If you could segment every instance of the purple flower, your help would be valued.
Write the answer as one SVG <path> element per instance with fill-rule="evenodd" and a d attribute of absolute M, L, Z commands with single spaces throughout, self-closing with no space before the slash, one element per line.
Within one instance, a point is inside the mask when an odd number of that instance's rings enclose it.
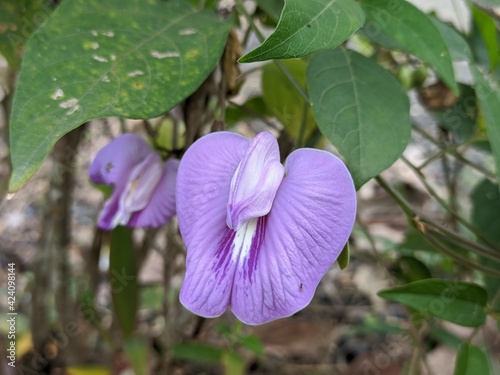
<path fill-rule="evenodd" d="M 351 176 L 342 161 L 329 152 L 312 149 L 300 149 L 290 154 L 284 166 L 280 162 L 278 144 L 273 135 L 267 132 L 258 134 L 252 141 L 233 133 L 221 132 L 205 136 L 190 147 L 182 159 L 178 174 L 177 191 L 178 219 L 181 233 L 187 248 L 186 276 L 180 293 L 181 303 L 194 313 L 206 317 L 218 317 L 229 307 L 240 320 L 248 324 L 259 324 L 291 315 L 308 305 L 320 280 L 334 263 L 348 239 L 354 223 L 356 207 L 355 189 Z"/>
<path fill-rule="evenodd" d="M 99 151 L 91 165 L 89 171 L 90 178 L 93 183 L 113 186 L 113 192 L 110 198 L 106 203 L 98 219 L 98 225 L 101 229 L 110 230 L 119 225 L 124 225 L 132 227 L 158 227 L 166 223 L 175 213 L 175 186 L 179 161 L 171 158 L 164 164 L 159 155 L 153 151 L 143 139 L 133 134 L 125 134 L 116 138 Z"/>

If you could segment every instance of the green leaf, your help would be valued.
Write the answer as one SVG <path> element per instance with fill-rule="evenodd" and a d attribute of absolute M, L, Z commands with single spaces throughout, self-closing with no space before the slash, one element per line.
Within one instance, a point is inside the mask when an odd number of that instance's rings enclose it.
<path fill-rule="evenodd" d="M 12 69 L 17 69 L 20 63 L 23 48 L 30 35 L 44 22 L 47 20 L 52 12 L 52 9 L 48 6 L 47 1 L 39 0 L 18 0 L 14 1 L 0 0 L 0 52 L 6 59 Z"/>
<path fill-rule="evenodd" d="M 111 373 L 111 369 L 110 371 L 107 367 L 100 365 L 84 365 L 80 366 L 68 367 L 66 370 L 66 374 L 69 375 L 110 375 Z"/>
<path fill-rule="evenodd" d="M 223 354 L 223 350 L 217 347 L 211 345 L 200 343 L 182 343 L 174 346 L 173 351 L 173 358 L 180 359 L 197 361 L 202 362 L 206 362 L 217 363 L 221 361 Z"/>
<path fill-rule="evenodd" d="M 339 151 L 346 160 L 358 189 L 367 181 L 394 163 L 404 150 L 410 138 L 409 101 L 404 89 L 393 76 L 374 61 L 354 52 L 341 48 L 319 54 L 312 59 L 307 70 L 307 80 L 311 105 L 320 130 Z"/>
<path fill-rule="evenodd" d="M 283 59 L 303 57 L 318 51 L 332 49 L 341 44 L 363 25 L 365 17 L 362 10 L 357 3 L 351 0 L 318 0 L 314 1 L 292 0 L 286 0 L 279 22 L 275 30 L 262 44 L 239 59 L 239 63 L 244 63 L 276 59 Z"/>
<path fill-rule="evenodd" d="M 350 252 L 349 243 L 347 242 L 337 259 L 337 262 L 341 270 L 345 269 L 348 266 L 350 258 Z"/>
<path fill-rule="evenodd" d="M 148 356 L 149 352 L 149 344 L 147 339 L 143 338 L 128 338 L 123 341 L 123 344 L 127 357 L 132 365 L 135 375 L 148 375 L 149 373 L 148 368 L 149 360 Z"/>
<path fill-rule="evenodd" d="M 496 22 L 486 13 L 482 10 L 477 7 L 472 7 L 473 18 L 478 29 L 482 37 L 486 47 L 488 54 L 490 62 L 491 70 L 494 70 L 498 64 L 500 51 L 498 43 L 497 34 Z"/>
<path fill-rule="evenodd" d="M 224 375 L 245 375 L 245 361 L 238 353 L 231 350 L 224 350 L 222 357 L 222 363 L 224 367 Z"/>
<path fill-rule="evenodd" d="M 396 277 L 404 282 L 411 282 L 431 278 L 432 274 L 424 263 L 414 257 L 408 256 L 401 256 L 397 261 L 395 265 L 396 267 Z"/>
<path fill-rule="evenodd" d="M 132 235 L 132 229 L 126 227 L 118 226 L 111 232 L 110 261 L 109 270 L 111 291 L 114 309 L 117 319 L 124 337 L 129 338 L 135 327 L 138 301 L 137 268 L 137 262 Z"/>
<path fill-rule="evenodd" d="M 311 136 L 316 128 L 316 123 L 313 115 L 309 107 L 291 83 L 289 79 L 281 72 L 275 64 L 268 64 L 263 68 L 262 83 L 263 99 L 266 107 L 279 119 L 288 133 L 293 139 L 297 140 L 299 136 L 301 126 L 304 119 L 304 111 L 307 111 L 305 120 L 307 121 L 304 135 L 306 139 Z M 307 64 L 302 60 L 289 60 L 282 62 L 300 86 L 305 89 L 306 85 L 306 72 Z"/>
<path fill-rule="evenodd" d="M 487 375 L 491 374 L 491 370 L 490 365 L 488 359 L 486 355 L 481 349 L 476 346 L 472 345 L 468 343 L 463 343 L 460 347 L 457 354 L 455 365 L 454 375 Z"/>
<path fill-rule="evenodd" d="M 434 316 L 463 326 L 472 327 L 477 327 L 483 324 L 486 317 L 485 308 L 487 300 L 487 293 L 483 288 L 476 284 L 466 282 L 442 280 L 443 279 L 425 279 L 394 288 L 383 290 L 378 293 L 380 297 L 404 304 L 423 313 L 427 313 Z"/>
<path fill-rule="evenodd" d="M 497 88 L 492 88 L 490 84 L 476 66 L 472 65 L 470 66 L 475 82 L 476 95 L 479 100 L 480 109 L 486 123 L 488 136 L 490 143 L 496 167 L 497 180 L 500 184 L 500 122 L 497 120 L 500 119 L 500 90 Z"/>
<path fill-rule="evenodd" d="M 245 103 L 238 107 L 236 106 L 230 105 L 226 107 L 225 120 L 226 124 L 233 125 L 240 121 L 250 118 L 257 118 L 263 116 L 269 116 L 270 112 L 265 103 L 263 97 L 257 96 L 247 100 Z"/>
<path fill-rule="evenodd" d="M 434 25 L 439 31 L 449 50 L 451 55 L 452 61 L 472 61 L 473 59 L 472 53 L 467 42 L 460 33 L 455 30 L 454 28 L 434 17 L 429 17 Z"/>
<path fill-rule="evenodd" d="M 264 354 L 264 350 L 262 342 L 258 336 L 251 334 L 252 335 L 247 335 L 239 337 L 238 338 L 238 342 L 242 345 L 247 349 L 258 355 L 260 355 Z"/>
<path fill-rule="evenodd" d="M 475 187 L 470 196 L 473 203 L 471 218 L 475 226 L 483 235 L 489 241 L 500 246 L 500 193 L 498 185 L 486 179 L 484 179 Z"/>
<path fill-rule="evenodd" d="M 13 170 L 10 185 L 12 191 L 19 189 L 36 170 L 58 139 L 68 132 L 91 119 L 113 116 L 132 118 L 151 118 L 163 114 L 189 95 L 200 85 L 215 67 L 222 53 L 231 23 L 220 21 L 214 12 L 206 11 L 196 11 L 183 2 L 175 2 L 131 0 L 74 0 L 62 2 L 48 21 L 28 41 L 14 100 L 10 128 L 10 141 Z"/>
<path fill-rule="evenodd" d="M 366 22 L 363 30 L 367 36 L 376 42 L 390 49 L 400 49 L 415 55 L 431 65 L 454 92 L 458 94 L 458 88 L 455 80 L 450 53 L 444 40 L 439 31 L 428 16 L 417 8 L 404 0 L 391 1 L 383 0 L 360 0 L 366 16 Z"/>

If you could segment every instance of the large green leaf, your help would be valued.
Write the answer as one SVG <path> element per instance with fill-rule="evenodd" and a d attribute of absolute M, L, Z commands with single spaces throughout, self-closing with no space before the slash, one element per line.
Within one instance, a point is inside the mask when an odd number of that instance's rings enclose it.
<path fill-rule="evenodd" d="M 182 1 L 174 2 L 131 0 L 73 0 L 63 2 L 48 21 L 34 34 L 27 44 L 13 106 L 10 137 L 13 173 L 10 183 L 10 190 L 19 189 L 37 169 L 56 141 L 69 131 L 91 119 L 112 116 L 135 118 L 150 118 L 164 113 L 190 94 L 200 85 L 216 65 L 224 47 L 230 23 L 220 21 L 216 15 L 209 11 L 196 11 Z"/>
<path fill-rule="evenodd" d="M 336 48 L 363 25 L 365 17 L 362 10 L 358 4 L 352 0 L 317 0 L 313 1 L 295 0 L 286 0 L 279 22 L 274 32 L 259 46 L 241 58 L 239 62 L 245 63 L 273 59 L 286 59 L 306 56 L 318 51 Z"/>
<path fill-rule="evenodd" d="M 403 88 L 394 77 L 374 61 L 354 52 L 341 48 L 319 54 L 312 59 L 307 69 L 307 80 L 311 105 L 320 130 L 339 151 L 346 160 L 358 188 L 367 181 L 391 165 L 402 153 L 410 138 L 409 101 Z"/>
<path fill-rule="evenodd" d="M 472 345 L 468 343 L 463 343 L 459 348 L 456 359 L 455 364 L 454 375 L 491 375 L 491 370 L 488 359 L 486 355 L 481 349 L 476 346 Z"/>
<path fill-rule="evenodd" d="M 132 235 L 132 229 L 126 227 L 118 226 L 112 231 L 111 236 L 110 263 L 109 267 L 110 277 L 110 282 L 114 311 L 124 337 L 126 338 L 130 337 L 135 328 L 138 303 L 138 295 L 137 262 Z"/>
<path fill-rule="evenodd" d="M 363 31 L 374 41 L 388 48 L 404 50 L 420 58 L 431 65 L 442 79 L 447 83 L 454 92 L 458 94 L 458 88 L 455 79 L 449 50 L 439 31 L 428 16 L 417 8 L 404 0 L 389 1 L 385 0 L 360 0 L 366 16 L 366 21 Z"/>
<path fill-rule="evenodd" d="M 465 282 L 436 279 L 425 279 L 397 287 L 381 291 L 377 294 L 384 298 L 404 304 L 421 312 L 426 313 L 457 324 L 470 327 L 476 327 L 483 324 L 486 317 L 485 308 L 487 300 L 487 294 L 485 290 L 476 284 Z"/>
<path fill-rule="evenodd" d="M 497 120 L 500 119 L 500 91 L 497 87 L 493 88 L 485 78 L 479 69 L 475 66 L 471 64 L 471 69 L 475 82 L 476 95 L 479 101 L 480 109 L 486 123 L 488 136 L 492 151 L 496 167 L 496 172 L 497 180 L 500 185 L 500 122 Z"/>

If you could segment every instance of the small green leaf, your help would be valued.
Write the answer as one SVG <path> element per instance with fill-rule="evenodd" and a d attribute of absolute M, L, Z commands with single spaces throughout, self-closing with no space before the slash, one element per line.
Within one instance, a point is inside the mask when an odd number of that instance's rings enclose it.
<path fill-rule="evenodd" d="M 109 269 L 110 279 L 110 283 L 114 310 L 124 337 L 128 338 L 135 329 L 138 299 L 137 271 L 137 264 L 132 235 L 132 229 L 126 227 L 118 226 L 111 232 L 110 261 Z"/>
<path fill-rule="evenodd" d="M 455 364 L 454 375 L 491 375 L 491 370 L 490 365 L 487 356 L 481 349 L 476 346 L 472 345 L 468 343 L 463 343 L 460 347 L 458 351 Z"/>
<path fill-rule="evenodd" d="M 394 288 L 383 290 L 378 293 L 380 297 L 404 304 L 422 313 L 426 313 L 434 316 L 463 326 L 472 327 L 477 327 L 483 324 L 486 318 L 485 308 L 487 300 L 487 293 L 483 288 L 476 284 L 465 282 L 444 280 L 440 279 L 425 279 Z"/>
<path fill-rule="evenodd" d="M 417 8 L 406 1 L 400 0 L 389 2 L 385 0 L 360 0 L 366 16 L 366 22 L 363 30 L 367 36 L 376 42 L 390 49 L 400 49 L 415 55 L 431 65 L 439 75 L 455 93 L 458 93 L 458 88 L 455 80 L 450 53 L 439 31 L 428 16 Z"/>
<path fill-rule="evenodd" d="M 413 257 L 409 256 L 401 256 L 396 263 L 396 277 L 404 282 L 411 282 L 420 280 L 424 279 L 428 279 L 432 277 L 432 275 L 426 265 L 419 260 Z"/>
<path fill-rule="evenodd" d="M 317 54 L 310 62 L 307 71 L 307 80 L 311 105 L 320 130 L 337 149 L 346 160 L 358 189 L 367 181 L 387 168 L 399 158 L 406 146 L 410 137 L 409 100 L 402 86 L 393 76 L 374 61 L 354 52 L 341 48 Z"/>
<path fill-rule="evenodd" d="M 498 64 L 500 51 L 499 48 L 497 36 L 497 30 L 496 23 L 487 13 L 475 6 L 472 8 L 473 18 L 478 29 L 482 37 L 486 47 L 488 54 L 490 62 L 491 70 L 494 70 Z"/>
<path fill-rule="evenodd" d="M 149 355 L 149 344 L 147 339 L 143 338 L 126 338 L 123 343 L 126 355 L 133 367 L 135 375 L 149 375 L 148 366 L 150 361 L 148 357 Z"/>
<path fill-rule="evenodd" d="M 362 10 L 357 3 L 351 0 L 318 0 L 314 1 L 292 0 L 285 0 L 285 4 L 275 31 L 258 47 L 240 58 L 239 62 L 244 63 L 276 59 L 286 59 L 306 56 L 318 51 L 335 48 L 347 39 L 363 25 L 365 17 Z"/>
<path fill-rule="evenodd" d="M 14 98 L 10 128 L 10 141 L 13 170 L 9 188 L 14 191 L 20 188 L 37 169 L 57 140 L 65 134 L 91 119 L 113 116 L 132 118 L 151 118 L 163 114 L 189 95 L 201 84 L 215 67 L 223 51 L 231 23 L 220 21 L 215 12 L 194 10 L 184 2 L 128 0 L 74 0 L 63 2 L 46 22 L 28 41 Z"/>
<path fill-rule="evenodd" d="M 263 344 L 262 343 L 258 336 L 254 335 L 247 335 L 239 337 L 237 341 L 247 349 L 258 355 L 262 355 L 264 352 Z"/>
<path fill-rule="evenodd" d="M 337 259 L 337 262 L 341 270 L 345 269 L 348 265 L 350 260 L 350 252 L 349 243 L 347 242 Z"/>
<path fill-rule="evenodd" d="M 275 64 L 267 64 L 263 69 L 262 81 L 263 97 L 265 105 L 280 121 L 288 133 L 293 139 L 297 140 L 299 136 L 301 126 L 304 119 L 304 111 L 307 111 L 305 120 L 307 121 L 304 135 L 306 139 L 311 136 L 316 128 L 316 123 L 313 115 L 309 107 L 291 83 L 289 79 L 281 72 Z M 306 85 L 306 72 L 307 64 L 302 60 L 284 60 L 284 65 L 295 79 L 299 85 L 305 89 Z"/>
<path fill-rule="evenodd" d="M 195 361 L 217 363 L 221 361 L 223 354 L 223 350 L 215 346 L 201 343 L 182 343 L 174 346 L 173 351 L 173 357 L 177 359 L 191 360 Z"/>
<path fill-rule="evenodd" d="M 222 363 L 224 367 L 224 375 L 245 375 L 245 362 L 243 358 L 236 352 L 231 350 L 224 350 L 222 357 Z"/>
<path fill-rule="evenodd" d="M 500 122 L 497 120 L 500 119 L 500 90 L 497 88 L 493 88 L 476 66 L 471 65 L 471 69 L 475 82 L 476 95 L 479 100 L 480 109 L 485 120 L 487 128 L 487 132 L 491 147 L 496 167 L 496 172 L 497 180 L 500 184 Z"/>

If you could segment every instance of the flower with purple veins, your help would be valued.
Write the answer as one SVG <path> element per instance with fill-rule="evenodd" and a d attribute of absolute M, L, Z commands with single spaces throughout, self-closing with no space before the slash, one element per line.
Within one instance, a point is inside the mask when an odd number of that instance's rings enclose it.
<path fill-rule="evenodd" d="M 177 206 L 180 231 L 187 248 L 186 274 L 180 293 L 181 303 L 194 313 L 206 317 L 220 316 L 229 306 L 238 319 L 247 324 L 259 324 L 292 315 L 309 304 L 321 279 L 335 261 L 345 245 L 353 227 L 356 208 L 355 188 L 351 177 L 344 163 L 331 153 L 314 149 L 299 149 L 289 155 L 284 166 L 280 163 L 279 148 L 274 136 L 267 132 L 260 133 L 251 141 L 234 133 L 220 132 L 207 135 L 196 142 L 188 149 L 180 164 L 177 183 Z"/>
<path fill-rule="evenodd" d="M 98 219 L 98 226 L 105 230 L 111 230 L 118 225 L 123 225 L 131 227 L 158 227 L 166 223 L 176 213 L 175 189 L 179 160 L 170 159 L 164 163 L 160 158 L 141 137 L 133 134 L 123 134 L 112 141 L 98 152 L 89 169 L 90 180 L 95 184 L 103 184 L 114 187 L 110 199 L 106 202 Z"/>

